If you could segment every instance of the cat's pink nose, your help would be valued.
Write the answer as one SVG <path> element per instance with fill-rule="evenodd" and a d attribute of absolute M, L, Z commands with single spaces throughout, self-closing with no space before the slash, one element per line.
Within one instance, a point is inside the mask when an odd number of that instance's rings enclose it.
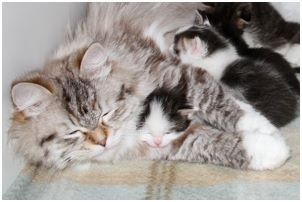
<path fill-rule="evenodd" d="M 160 136 L 156 136 L 158 137 L 154 137 L 154 142 L 158 147 L 162 142 L 162 137 Z"/>

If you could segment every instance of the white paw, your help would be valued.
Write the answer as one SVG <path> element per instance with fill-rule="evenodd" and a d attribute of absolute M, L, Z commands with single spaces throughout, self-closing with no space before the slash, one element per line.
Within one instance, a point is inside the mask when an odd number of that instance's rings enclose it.
<path fill-rule="evenodd" d="M 284 56 L 286 60 L 290 62 L 294 67 L 299 66 L 300 66 L 300 44 L 294 44 L 296 45 L 292 45 L 288 51 Z"/>
<path fill-rule="evenodd" d="M 271 134 L 278 133 L 279 130 L 273 125 L 270 123 L 268 119 L 254 109 L 252 106 L 242 102 L 238 101 L 237 102 L 242 110 L 244 111 L 244 115 L 241 117 L 237 123 L 237 130 L 240 132 L 256 133 Z"/>
<path fill-rule="evenodd" d="M 278 132 L 279 130 L 267 120 L 264 116 L 259 113 L 255 112 L 251 112 L 253 113 L 247 113 L 242 116 L 237 123 L 237 130 L 240 132 L 259 133 L 268 134 L 273 134 Z"/>
<path fill-rule="evenodd" d="M 274 169 L 282 166 L 285 162 L 290 156 L 290 150 L 281 134 L 278 132 L 271 135 L 260 133 L 251 133 L 243 134 L 243 145 L 246 151 L 248 156 L 250 159 L 250 163 L 249 168 L 255 170 L 259 170 Z"/>
<path fill-rule="evenodd" d="M 249 168 L 252 169 L 257 170 L 274 169 L 281 166 L 290 156 L 290 150 L 280 132 L 277 128 L 273 125 L 262 115 L 258 112 L 254 110 L 252 106 L 241 102 L 237 102 L 240 106 L 240 108 L 244 111 L 244 115 L 240 119 L 237 124 L 237 130 L 242 133 L 243 139 L 243 145 L 250 159 L 250 163 Z"/>

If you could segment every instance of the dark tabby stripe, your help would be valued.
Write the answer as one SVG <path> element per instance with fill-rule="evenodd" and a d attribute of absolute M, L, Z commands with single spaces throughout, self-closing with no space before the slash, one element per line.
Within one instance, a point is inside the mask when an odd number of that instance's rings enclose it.
<path fill-rule="evenodd" d="M 46 137 L 42 138 L 42 139 L 39 144 L 41 147 L 42 147 L 44 143 L 52 141 L 57 135 L 56 133 L 53 133 L 51 134 Z"/>
<path fill-rule="evenodd" d="M 221 131 L 211 127 L 208 125 L 201 122 L 199 123 L 195 123 L 191 124 L 181 137 L 173 142 L 172 151 L 168 157 L 168 160 L 180 160 L 184 161 L 204 163 L 208 163 L 227 166 L 235 168 L 243 169 L 247 169 L 250 159 L 247 157 L 245 149 L 243 148 L 241 136 L 238 134 L 234 134 Z"/>

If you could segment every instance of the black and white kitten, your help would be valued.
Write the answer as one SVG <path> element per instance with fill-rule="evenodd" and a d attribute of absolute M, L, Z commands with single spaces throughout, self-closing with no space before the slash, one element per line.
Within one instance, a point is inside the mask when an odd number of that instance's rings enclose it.
<path fill-rule="evenodd" d="M 226 39 L 211 26 L 208 20 L 202 16 L 197 14 L 198 20 L 203 21 L 202 25 L 195 25 L 185 30 L 181 30 L 175 37 L 174 50 L 179 56 L 183 63 L 188 63 L 206 70 L 216 79 L 221 81 L 228 86 L 242 94 L 251 104 L 274 124 L 279 127 L 283 126 L 292 120 L 296 115 L 298 103 L 295 93 L 297 89 L 289 84 L 285 75 L 280 72 L 280 68 L 276 63 L 267 61 L 276 61 L 282 60 L 282 56 L 278 54 L 271 54 L 267 60 L 265 56 L 261 56 L 261 52 L 254 51 L 255 55 L 247 56 L 241 55 L 235 46 Z"/>
<path fill-rule="evenodd" d="M 238 36 L 241 36 L 250 47 L 262 47 L 269 48 L 281 54 L 291 63 L 293 67 L 300 66 L 299 58 L 300 56 L 300 27 L 299 23 L 291 22 L 286 21 L 270 3 L 264 2 L 254 2 L 250 3 L 246 2 L 221 2 L 217 3 L 204 3 L 209 7 L 204 12 L 208 17 L 212 25 L 216 27 L 219 32 L 223 33 L 226 38 L 231 38 L 238 42 Z"/>
<path fill-rule="evenodd" d="M 152 92 L 145 101 L 143 107 L 137 127 L 140 140 L 149 146 L 149 151 L 154 154 L 161 154 L 161 158 L 167 160 L 173 160 L 203 163 L 209 163 L 243 169 L 252 168 L 253 163 L 247 154 L 247 149 L 242 140 L 242 136 L 238 133 L 229 133 L 215 128 L 202 120 L 197 116 L 189 115 L 188 111 L 192 111 L 192 107 L 189 106 L 181 90 L 177 89 L 168 90 L 161 88 Z"/>
<path fill-rule="evenodd" d="M 203 23 L 203 18 L 207 20 L 208 24 L 214 27 L 216 31 L 229 41 L 235 47 L 237 52 L 240 56 L 249 58 L 253 60 L 262 60 L 266 62 L 271 64 L 283 76 L 286 81 L 296 94 L 300 95 L 300 84 L 295 74 L 295 70 L 293 70 L 287 60 L 278 53 L 270 49 L 266 48 L 250 48 L 243 38 L 243 28 L 238 28 L 238 24 L 246 22 L 243 18 L 247 20 L 249 15 L 251 15 L 249 7 L 247 7 L 248 3 L 235 4 L 223 3 L 217 3 L 216 8 L 211 14 L 209 11 L 198 11 L 196 23 Z M 240 13 L 236 15 L 233 12 Z M 241 17 L 236 16 L 240 14 Z"/>
<path fill-rule="evenodd" d="M 173 141 L 180 137 L 182 133 L 189 125 L 189 121 L 185 117 L 181 115 L 180 110 L 192 108 L 188 104 L 185 95 L 185 93 L 178 89 L 167 90 L 163 88 L 159 88 L 152 92 L 146 99 L 143 105 L 144 106 L 142 112 L 140 113 L 139 120 L 137 127 L 141 132 L 141 140 L 145 142 L 149 145 L 153 147 L 163 147 L 169 144 Z"/>

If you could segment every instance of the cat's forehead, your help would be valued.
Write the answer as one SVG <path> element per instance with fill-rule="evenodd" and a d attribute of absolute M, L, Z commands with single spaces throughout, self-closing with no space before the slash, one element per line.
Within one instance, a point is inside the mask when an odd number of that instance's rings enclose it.
<path fill-rule="evenodd" d="M 36 117 L 30 119 L 32 125 L 33 124 L 37 126 L 35 127 L 41 131 L 58 130 L 58 132 L 61 130 L 67 130 L 73 126 L 75 124 L 73 120 L 72 121 L 69 114 L 66 110 L 62 105 L 61 103 L 58 102 L 51 104 L 47 107 L 45 111 L 40 114 Z"/>
<path fill-rule="evenodd" d="M 117 75 L 119 76 L 113 75 L 101 81 L 96 82 L 95 85 L 98 99 L 102 104 L 105 102 L 110 102 L 107 100 L 111 100 L 120 101 L 127 98 L 129 96 L 135 96 L 136 88 L 138 84 L 133 82 L 133 80 L 128 78 L 127 79 L 128 75 Z"/>

